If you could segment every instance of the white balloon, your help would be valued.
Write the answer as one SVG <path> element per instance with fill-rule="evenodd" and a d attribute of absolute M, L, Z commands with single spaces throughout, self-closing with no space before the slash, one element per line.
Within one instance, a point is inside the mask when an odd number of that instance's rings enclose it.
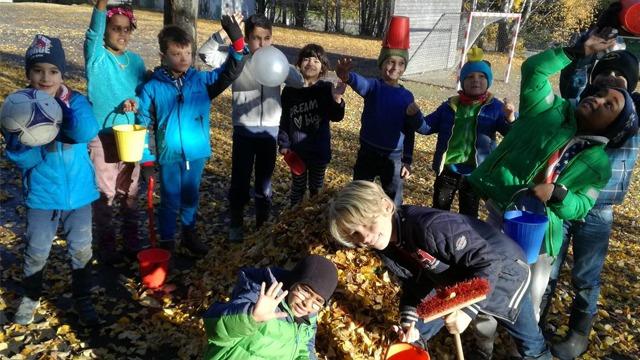
<path fill-rule="evenodd" d="M 279 50 L 273 46 L 267 46 L 259 49 L 253 54 L 248 65 L 250 71 L 253 75 L 256 81 L 264 86 L 273 87 L 281 85 L 285 80 L 289 72 L 289 63 L 285 55 Z"/>

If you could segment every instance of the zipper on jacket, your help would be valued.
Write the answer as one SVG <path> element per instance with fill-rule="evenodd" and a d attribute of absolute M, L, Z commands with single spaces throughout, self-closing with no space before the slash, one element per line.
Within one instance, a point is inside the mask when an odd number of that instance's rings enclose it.
<path fill-rule="evenodd" d="M 260 127 L 262 127 L 263 119 L 263 85 L 260 85 L 260 122 Z"/>
<path fill-rule="evenodd" d="M 71 204 L 70 197 L 68 193 L 69 188 L 69 184 L 68 173 L 66 168 L 65 159 L 64 161 L 63 147 L 62 143 L 56 142 L 57 151 L 61 159 L 62 166 L 64 170 L 65 176 L 64 175 L 65 183 L 65 192 L 68 192 L 65 195 L 67 205 L 67 209 L 71 209 Z"/>
<path fill-rule="evenodd" d="M 186 154 L 184 148 L 182 132 L 181 121 L 181 106 L 184 100 L 182 89 L 178 88 L 176 87 L 178 91 L 178 111 L 177 115 L 178 119 L 178 128 L 180 141 L 181 145 L 181 149 L 183 160 L 184 162 L 185 160 L 185 165 L 187 172 L 189 169 L 189 162 L 186 158 Z"/>

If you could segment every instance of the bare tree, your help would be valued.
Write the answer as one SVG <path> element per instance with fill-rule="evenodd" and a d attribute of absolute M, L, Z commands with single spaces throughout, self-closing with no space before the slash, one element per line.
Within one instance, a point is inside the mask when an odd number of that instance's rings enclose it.
<path fill-rule="evenodd" d="M 190 34 L 193 40 L 192 47 L 192 52 L 193 60 L 195 60 L 197 41 L 197 24 L 198 4 L 198 0 L 164 0 L 164 25 L 175 25 L 179 26 Z"/>

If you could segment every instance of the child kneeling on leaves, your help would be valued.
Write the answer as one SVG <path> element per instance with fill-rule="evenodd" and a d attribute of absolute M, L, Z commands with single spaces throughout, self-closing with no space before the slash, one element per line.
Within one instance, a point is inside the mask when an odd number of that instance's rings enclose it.
<path fill-rule="evenodd" d="M 462 333 L 479 312 L 490 315 L 506 328 L 517 344 L 520 355 L 527 359 L 551 359 L 551 355 L 535 318 L 528 289 L 530 273 L 521 250 L 515 242 L 486 223 L 470 217 L 426 207 L 404 205 L 397 208 L 379 185 L 366 181 L 354 181 L 337 193 L 331 201 L 327 210 L 329 229 L 333 237 L 342 244 L 349 247 L 360 246 L 375 249 L 387 266 L 402 282 L 403 293 L 400 300 L 401 326 L 401 341 L 416 342 L 426 348 L 426 342 L 445 325 L 450 333 Z M 483 278 L 489 281 L 491 289 L 486 299 L 440 319 L 425 323 L 418 317 L 416 309 L 419 302 L 437 288 L 451 285 L 471 278 Z"/>
<path fill-rule="evenodd" d="M 244 269 L 240 271 L 239 278 L 228 303 L 214 303 L 203 316 L 208 339 L 208 343 L 204 359 L 236 359 L 241 360 L 253 358 L 268 359 L 316 359 L 315 342 L 317 314 L 326 304 L 336 288 L 338 279 L 336 266 L 329 260 L 319 255 L 310 255 L 305 258 L 290 271 L 275 267 L 256 269 Z"/>

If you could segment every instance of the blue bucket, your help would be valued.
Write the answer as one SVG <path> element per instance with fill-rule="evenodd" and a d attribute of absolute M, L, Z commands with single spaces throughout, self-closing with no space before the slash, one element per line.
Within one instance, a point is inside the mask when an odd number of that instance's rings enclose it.
<path fill-rule="evenodd" d="M 503 227 L 504 233 L 510 237 L 518 243 L 525 253 L 528 263 L 532 264 L 536 262 L 538 257 L 547 227 L 548 221 L 547 216 L 526 211 L 514 210 L 504 212 L 504 220 Z"/>

